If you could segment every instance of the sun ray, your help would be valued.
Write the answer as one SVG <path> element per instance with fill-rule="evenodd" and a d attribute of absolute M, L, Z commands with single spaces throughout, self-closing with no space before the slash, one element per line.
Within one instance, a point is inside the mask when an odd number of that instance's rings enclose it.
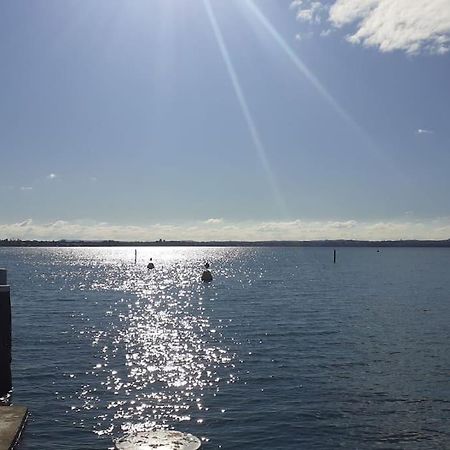
<path fill-rule="evenodd" d="M 247 102 L 227 47 L 209 0 L 203 0 L 207 14 L 209 19 L 217 42 L 228 73 L 239 104 L 246 122 L 249 132 L 257 154 L 264 171 L 265 172 L 277 205 L 283 215 L 288 217 L 287 208 L 284 199 L 281 193 L 274 175 L 267 157 L 265 148 Z"/>
<path fill-rule="evenodd" d="M 380 149 L 369 135 L 337 101 L 328 91 L 314 74 L 305 64 L 267 18 L 253 0 L 246 0 L 245 3 L 254 16 L 287 56 L 301 74 L 312 84 L 322 97 L 335 111 L 338 115 L 368 147 L 373 155 L 384 164 L 386 168 L 393 170 L 399 176 L 403 176 L 401 169 L 395 166 L 391 158 L 383 152 Z"/>
<path fill-rule="evenodd" d="M 318 79 L 301 60 L 267 18 L 255 4 L 253 0 L 247 0 L 246 3 L 250 8 L 254 15 L 289 58 L 295 66 L 316 89 L 321 95 L 334 109 L 344 120 L 354 127 L 359 127 L 352 118 L 338 103 L 334 98 L 326 89 Z"/>

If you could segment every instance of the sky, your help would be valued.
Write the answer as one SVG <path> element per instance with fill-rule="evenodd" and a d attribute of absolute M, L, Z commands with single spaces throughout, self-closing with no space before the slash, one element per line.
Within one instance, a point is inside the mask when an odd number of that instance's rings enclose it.
<path fill-rule="evenodd" d="M 450 0 L 101 0 L 4 1 L 0 2 L 0 197 L 0 238 L 153 240 L 160 239 L 226 240 L 317 239 L 450 239 Z"/>

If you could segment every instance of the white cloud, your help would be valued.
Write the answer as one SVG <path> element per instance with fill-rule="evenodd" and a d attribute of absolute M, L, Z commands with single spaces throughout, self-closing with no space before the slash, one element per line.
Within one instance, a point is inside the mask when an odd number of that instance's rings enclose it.
<path fill-rule="evenodd" d="M 298 33 L 295 35 L 295 39 L 298 41 L 304 41 L 312 38 L 315 35 L 310 31 L 306 32 Z"/>
<path fill-rule="evenodd" d="M 220 241 L 233 240 L 297 240 L 342 239 L 380 240 L 399 239 L 450 239 L 450 218 L 416 221 L 410 216 L 402 220 L 365 222 L 352 220 L 307 221 L 303 220 L 252 222 L 218 222 L 212 227 L 208 221 L 177 225 L 171 224 L 155 224 L 146 226 L 119 225 L 81 221 L 57 221 L 45 224 L 36 223 L 31 219 L 11 224 L 0 224 L 0 239 L 8 238 L 58 240 L 59 239 L 112 240 L 144 240 L 153 241 L 161 238 L 167 240 L 195 240 L 199 241 L 216 240 Z"/>
<path fill-rule="evenodd" d="M 314 1 L 294 0 L 290 6 L 297 9 L 297 19 L 304 22 L 310 22 L 319 23 L 322 21 L 323 15 L 327 8 L 323 5 L 321 1 Z"/>
<path fill-rule="evenodd" d="M 205 221 L 206 224 L 214 224 L 214 225 L 223 223 L 223 219 L 221 218 L 211 218 Z"/>
<path fill-rule="evenodd" d="M 450 0 L 339 0 L 325 1 L 299 0 L 292 2 L 292 7 L 296 8 L 298 20 L 318 23 L 324 21 L 316 17 L 326 16 L 331 27 L 337 29 L 345 27 L 349 32 L 346 39 L 350 42 L 368 47 L 374 47 L 383 52 L 399 50 L 411 54 L 416 54 L 422 52 L 441 54 L 448 52 L 450 47 Z M 320 6 L 312 6 L 320 2 Z"/>
<path fill-rule="evenodd" d="M 27 226 L 31 226 L 33 223 L 32 219 L 31 218 L 15 224 L 14 225 L 20 228 L 27 227 Z"/>
<path fill-rule="evenodd" d="M 53 228 L 59 228 L 64 229 L 64 227 L 69 226 L 70 226 L 70 223 L 68 221 L 58 220 L 54 222 L 47 225 L 48 227 Z"/>
<path fill-rule="evenodd" d="M 24 186 L 20 187 L 20 190 L 23 191 L 29 191 L 33 190 L 33 187 L 27 186 Z"/>
<path fill-rule="evenodd" d="M 54 173 L 50 173 L 46 178 L 50 180 L 53 180 L 57 178 L 58 176 L 58 175 Z"/>
<path fill-rule="evenodd" d="M 416 130 L 416 134 L 434 134 L 434 131 L 432 130 L 426 129 L 422 129 L 420 128 Z"/>
<path fill-rule="evenodd" d="M 382 0 L 337 0 L 330 6 L 329 17 L 330 21 L 336 26 L 339 27 L 368 17 Z M 393 0 L 394 2 L 399 0 Z M 415 0 L 409 0 L 413 2 Z"/>

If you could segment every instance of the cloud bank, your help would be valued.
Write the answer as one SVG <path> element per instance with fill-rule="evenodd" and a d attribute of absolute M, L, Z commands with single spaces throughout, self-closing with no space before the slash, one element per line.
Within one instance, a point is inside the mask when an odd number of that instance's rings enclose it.
<path fill-rule="evenodd" d="M 160 239 L 171 240 L 216 240 L 220 241 L 231 240 L 301 240 L 334 239 L 386 240 L 407 239 L 450 239 L 450 218 L 439 218 L 439 219 L 416 221 L 410 219 L 402 221 L 388 221 L 366 222 L 352 220 L 342 221 L 306 221 L 302 220 L 254 222 L 201 221 L 189 224 L 155 224 L 147 226 L 119 225 L 78 221 L 71 222 L 59 220 L 51 223 L 35 223 L 32 219 L 10 224 L 0 224 L 0 239 L 41 239 L 46 240 L 73 239 L 96 240 L 145 240 L 152 241 Z"/>
<path fill-rule="evenodd" d="M 412 54 L 424 53 L 441 54 L 448 52 L 450 47 L 450 0 L 303 0 L 294 0 L 291 5 L 295 10 L 299 21 L 318 25 L 332 29 L 344 29 L 347 33 L 346 38 L 349 42 L 369 47 L 374 47 L 383 52 L 388 52 L 397 50 Z"/>

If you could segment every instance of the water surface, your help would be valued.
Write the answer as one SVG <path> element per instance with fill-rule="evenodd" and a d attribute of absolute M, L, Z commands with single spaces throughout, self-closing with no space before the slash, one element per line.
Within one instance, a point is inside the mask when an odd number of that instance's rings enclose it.
<path fill-rule="evenodd" d="M 138 248 L 138 264 L 134 265 L 134 248 L 1 248 L 0 265 L 7 267 L 12 288 L 14 345 L 14 389 L 12 402 L 30 407 L 31 415 L 21 449 L 111 449 L 113 440 L 133 431 L 165 427 L 190 432 L 204 439 L 204 448 L 245 449 L 318 449 L 349 448 L 418 449 L 450 447 L 450 356 L 448 345 L 450 334 L 450 249 L 442 249 L 339 249 L 337 264 L 332 263 L 332 248 Z M 199 282 L 204 261 L 209 260 L 215 280 L 210 285 Z M 152 256 L 157 269 L 148 272 L 145 266 Z"/>

